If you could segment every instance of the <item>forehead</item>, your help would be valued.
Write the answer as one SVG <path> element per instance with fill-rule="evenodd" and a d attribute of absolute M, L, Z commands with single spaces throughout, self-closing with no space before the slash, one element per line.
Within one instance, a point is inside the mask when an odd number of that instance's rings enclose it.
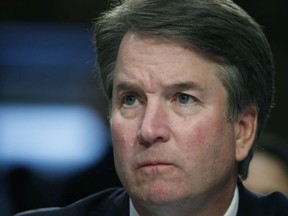
<path fill-rule="evenodd" d="M 212 78 L 215 79 L 218 71 L 218 64 L 211 60 L 192 48 L 179 43 L 168 41 L 167 39 L 152 37 L 147 37 L 128 32 L 124 37 L 120 46 L 116 63 L 114 81 L 120 79 L 124 79 L 125 77 L 131 81 L 135 78 L 135 79 L 140 77 L 148 82 L 155 81 L 157 77 L 163 82 L 169 83 L 170 82 L 178 82 L 192 80 L 190 81 L 207 79 L 208 80 Z"/>
<path fill-rule="evenodd" d="M 181 60 L 179 54 L 187 49 L 179 44 L 174 43 L 166 39 L 154 37 L 149 37 L 129 32 L 124 36 L 120 46 L 118 54 L 117 63 L 133 64 L 135 61 L 138 64 L 144 61 L 149 62 L 149 65 L 157 66 L 158 65 L 163 65 L 168 63 L 175 63 Z M 186 55 L 182 55 L 182 61 L 185 56 Z"/>

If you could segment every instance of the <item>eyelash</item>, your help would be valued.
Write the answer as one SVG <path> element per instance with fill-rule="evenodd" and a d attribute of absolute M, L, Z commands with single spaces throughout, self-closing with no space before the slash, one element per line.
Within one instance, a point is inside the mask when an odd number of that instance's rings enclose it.
<path fill-rule="evenodd" d="M 191 95 L 181 92 L 180 92 L 175 95 L 175 99 L 174 100 L 180 104 L 182 105 L 186 105 L 197 102 L 198 100 L 197 98 Z M 188 100 L 187 103 L 182 103 L 179 101 L 180 97 L 180 96 L 184 96 L 187 97 Z"/>
<path fill-rule="evenodd" d="M 135 102 L 133 104 L 129 105 L 126 100 L 130 97 L 134 97 L 135 101 L 138 101 L 139 104 L 139 98 L 136 94 L 130 93 L 126 93 L 119 99 L 121 99 L 121 103 L 122 105 L 130 107 L 131 106 L 136 105 L 134 104 Z"/>

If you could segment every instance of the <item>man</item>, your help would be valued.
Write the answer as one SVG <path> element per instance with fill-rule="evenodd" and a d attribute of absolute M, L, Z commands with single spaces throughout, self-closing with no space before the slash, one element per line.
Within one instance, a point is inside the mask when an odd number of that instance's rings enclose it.
<path fill-rule="evenodd" d="M 252 156 L 254 140 L 260 136 L 273 103 L 274 83 L 274 71 L 270 48 L 260 27 L 249 15 L 231 1 L 223 0 L 126 0 L 105 14 L 96 24 L 95 40 L 98 52 L 98 64 L 103 88 L 110 104 L 110 118 L 116 171 L 125 189 L 110 189 L 93 195 L 66 207 L 32 211 L 22 215 L 106 215 L 174 216 L 223 215 L 288 215 L 288 202 L 286 197 L 278 192 L 265 197 L 254 194 L 243 187 L 241 181 L 247 177 L 247 169 Z"/>

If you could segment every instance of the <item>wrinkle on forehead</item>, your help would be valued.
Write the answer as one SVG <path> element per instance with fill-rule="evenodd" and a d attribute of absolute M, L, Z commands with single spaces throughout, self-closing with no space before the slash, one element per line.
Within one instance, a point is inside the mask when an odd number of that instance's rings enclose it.
<path fill-rule="evenodd" d="M 224 89 L 225 98 L 227 97 L 227 93 L 217 73 L 219 73 L 219 65 L 197 52 L 186 47 L 170 41 L 159 38 L 142 36 L 137 34 L 127 33 L 121 44 L 118 55 L 113 85 L 113 91 L 119 92 L 120 87 L 124 90 L 129 87 L 131 91 L 141 92 L 147 94 L 153 94 L 155 93 L 165 95 L 177 90 L 182 91 L 187 90 L 191 91 L 201 98 L 205 98 L 205 100 L 217 100 L 217 98 L 208 96 L 215 91 L 216 86 L 212 83 L 218 83 L 217 86 Z M 186 85 L 189 84 L 189 89 L 182 87 Z M 182 88 L 176 88 L 177 85 Z"/>

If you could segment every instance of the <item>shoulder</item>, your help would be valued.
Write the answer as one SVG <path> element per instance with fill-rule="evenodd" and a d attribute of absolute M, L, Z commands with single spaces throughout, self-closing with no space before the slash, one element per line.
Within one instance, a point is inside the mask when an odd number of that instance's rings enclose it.
<path fill-rule="evenodd" d="M 239 192 L 239 203 L 238 212 L 237 216 L 246 216 L 250 215 L 257 216 L 271 216 L 269 215 L 283 216 L 288 215 L 288 198 L 284 194 L 277 192 L 275 192 L 265 196 L 248 190 L 242 184 L 238 184 Z"/>
<path fill-rule="evenodd" d="M 38 209 L 25 212 L 15 215 L 16 216 L 66 216 L 64 215 L 71 216 L 75 216 L 82 215 L 80 216 L 97 215 L 102 216 L 114 215 L 115 212 L 119 213 L 120 216 L 123 211 L 124 216 L 129 209 L 129 198 L 126 192 L 121 188 L 112 188 L 94 194 L 87 197 L 69 205 L 64 207 Z"/>

